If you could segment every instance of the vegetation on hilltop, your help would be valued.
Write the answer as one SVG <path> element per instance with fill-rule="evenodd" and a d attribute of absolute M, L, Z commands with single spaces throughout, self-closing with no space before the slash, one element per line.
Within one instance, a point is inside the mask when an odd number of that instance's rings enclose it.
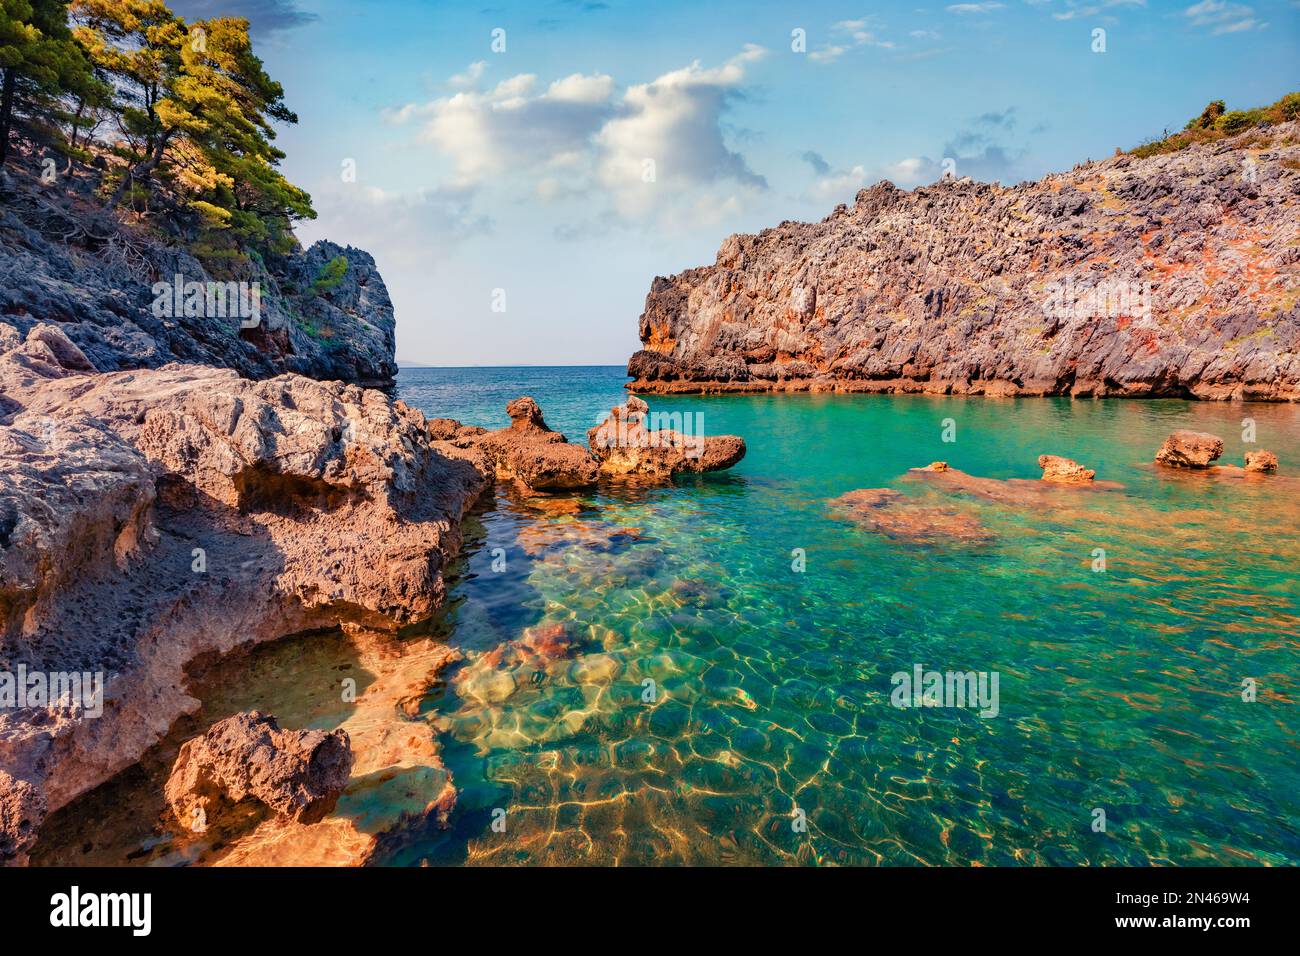
<path fill-rule="evenodd" d="M 1140 158 L 1179 151 L 1194 144 L 1211 142 L 1241 133 L 1253 127 L 1292 121 L 1300 118 L 1300 91 L 1287 94 L 1271 105 L 1247 110 L 1227 111 L 1224 101 L 1217 100 L 1210 102 L 1199 115 L 1190 119 L 1183 130 L 1148 142 L 1130 150 L 1130 154 Z"/>

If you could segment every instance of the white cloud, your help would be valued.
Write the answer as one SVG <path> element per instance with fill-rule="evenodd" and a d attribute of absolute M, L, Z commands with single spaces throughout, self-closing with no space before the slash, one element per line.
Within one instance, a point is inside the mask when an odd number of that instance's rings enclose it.
<path fill-rule="evenodd" d="M 1145 7 L 1147 0 L 1099 0 L 1099 2 L 1082 2 L 1082 0 L 1066 0 L 1066 10 L 1053 14 L 1054 18 L 1060 20 L 1071 20 L 1083 17 L 1094 17 L 1111 8 L 1132 6 Z"/>
<path fill-rule="evenodd" d="M 766 51 L 751 45 L 721 67 L 705 69 L 697 62 L 626 90 L 619 115 L 606 122 L 593 139 L 597 152 L 597 174 L 619 213 L 628 218 L 640 218 L 672 194 L 728 179 L 751 188 L 766 188 L 765 180 L 751 171 L 742 155 L 727 148 L 720 126 L 721 114 L 738 89 L 748 65 L 762 58 Z"/>
<path fill-rule="evenodd" d="M 870 18 L 838 21 L 831 29 L 836 38 L 808 54 L 810 61 L 821 63 L 833 62 L 852 49 L 863 47 L 872 47 L 888 50 L 896 48 L 894 42 L 879 37 Z"/>
<path fill-rule="evenodd" d="M 978 3 L 962 3 L 949 5 L 945 8 L 949 12 L 962 15 L 973 14 L 983 14 L 1003 9 L 1005 5 L 998 2 L 980 2 Z"/>
<path fill-rule="evenodd" d="M 1249 6 L 1224 0 L 1202 0 L 1184 10 L 1184 15 L 1189 18 L 1193 27 L 1209 27 L 1212 35 L 1220 35 L 1246 31 L 1267 26 L 1256 19 L 1254 9 Z"/>

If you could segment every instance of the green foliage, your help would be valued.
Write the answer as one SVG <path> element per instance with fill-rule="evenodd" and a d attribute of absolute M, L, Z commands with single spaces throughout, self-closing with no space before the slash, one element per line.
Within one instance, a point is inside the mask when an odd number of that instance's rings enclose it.
<path fill-rule="evenodd" d="M 67 0 L 0 0 L 0 164 L 7 158 L 13 132 L 20 127 L 31 136 L 66 153 L 75 148 L 75 125 L 71 140 L 65 140 L 61 132 L 69 117 L 65 105 L 70 99 L 98 102 L 107 97 L 107 89 L 95 76 L 87 59 L 68 27 Z"/>
<path fill-rule="evenodd" d="M 1131 150 L 1130 154 L 1140 158 L 1178 151 L 1195 144 L 1211 142 L 1242 133 L 1254 127 L 1296 120 L 1300 115 L 1300 93 L 1288 93 L 1272 105 L 1248 110 L 1226 111 L 1225 101 L 1217 100 L 1210 102 L 1200 115 L 1189 120 L 1183 131 L 1145 143 Z"/>
<path fill-rule="evenodd" d="M 338 286 L 346 275 L 349 265 L 347 258 L 343 255 L 334 258 L 323 267 L 319 275 L 313 284 L 310 291 L 314 295 L 322 295 L 331 291 Z"/>

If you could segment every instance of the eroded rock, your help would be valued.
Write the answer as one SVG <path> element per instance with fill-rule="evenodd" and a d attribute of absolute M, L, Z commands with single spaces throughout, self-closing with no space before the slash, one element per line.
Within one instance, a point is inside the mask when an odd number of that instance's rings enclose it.
<path fill-rule="evenodd" d="M 1222 455 L 1224 444 L 1223 440 L 1212 434 L 1190 430 L 1179 430 L 1170 434 L 1155 456 L 1155 463 L 1170 467 L 1191 468 L 1207 468 Z"/>
<path fill-rule="evenodd" d="M 521 397 L 507 404 L 507 413 L 511 419 L 510 427 L 492 432 L 466 433 L 464 425 L 452 438 L 464 440 L 485 451 L 494 462 L 497 478 L 504 480 L 516 480 L 532 491 L 567 491 L 594 485 L 599 477 L 599 463 L 585 448 L 569 443 L 563 434 L 554 431 L 546 425 L 540 408 L 532 397 Z"/>
<path fill-rule="evenodd" d="M 1245 465 L 1245 470 L 1249 472 L 1270 473 L 1276 472 L 1278 468 L 1278 460 L 1275 454 L 1265 449 L 1246 453 L 1244 457 Z"/>
<path fill-rule="evenodd" d="M 728 469 L 744 458 L 746 447 L 743 438 L 729 435 L 711 436 L 668 428 L 647 428 L 648 404 L 632 395 L 624 405 L 616 406 L 604 422 L 588 431 L 588 444 L 600 462 L 600 475 L 613 478 L 635 477 L 663 480 L 682 472 L 700 473 Z M 667 421 L 672 424 L 674 416 L 667 416 Z"/>
<path fill-rule="evenodd" d="M 213 725 L 204 735 L 183 743 L 165 788 L 166 801 L 178 821 L 188 828 L 198 819 L 205 825 L 220 813 L 222 802 L 237 803 L 250 797 L 296 823 L 314 823 L 325 817 L 349 782 L 353 759 L 349 737 L 345 731 L 281 730 L 273 716 L 254 711 L 231 716 Z"/>
<path fill-rule="evenodd" d="M 881 534 L 893 539 L 914 543 L 953 542 L 967 544 L 978 544 L 990 541 L 995 537 L 975 516 L 952 507 L 927 505 L 893 489 L 877 488 L 851 491 L 833 500 L 831 506 L 863 529 Z"/>
<path fill-rule="evenodd" d="M 1095 478 L 1095 471 L 1085 468 L 1071 459 L 1058 456 L 1045 454 L 1038 457 L 1038 465 L 1044 471 L 1041 480 L 1051 482 L 1070 484 L 1090 482 Z"/>
<path fill-rule="evenodd" d="M 40 790 L 24 780 L 17 779 L 0 769 L 0 866 L 22 866 L 27 864 L 27 852 L 35 841 L 40 826 L 46 814 L 46 803 Z"/>

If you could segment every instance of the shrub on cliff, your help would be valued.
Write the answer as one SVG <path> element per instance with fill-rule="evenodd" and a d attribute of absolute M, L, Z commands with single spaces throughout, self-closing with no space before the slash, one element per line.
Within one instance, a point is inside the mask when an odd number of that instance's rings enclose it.
<path fill-rule="evenodd" d="M 1300 91 L 1287 94 L 1269 106 L 1245 110 L 1226 111 L 1224 100 L 1212 100 L 1200 114 L 1188 121 L 1184 130 L 1143 144 L 1130 151 L 1132 155 L 1141 158 L 1178 151 L 1198 143 L 1210 142 L 1238 134 L 1258 125 L 1286 122 L 1300 118 Z"/>

